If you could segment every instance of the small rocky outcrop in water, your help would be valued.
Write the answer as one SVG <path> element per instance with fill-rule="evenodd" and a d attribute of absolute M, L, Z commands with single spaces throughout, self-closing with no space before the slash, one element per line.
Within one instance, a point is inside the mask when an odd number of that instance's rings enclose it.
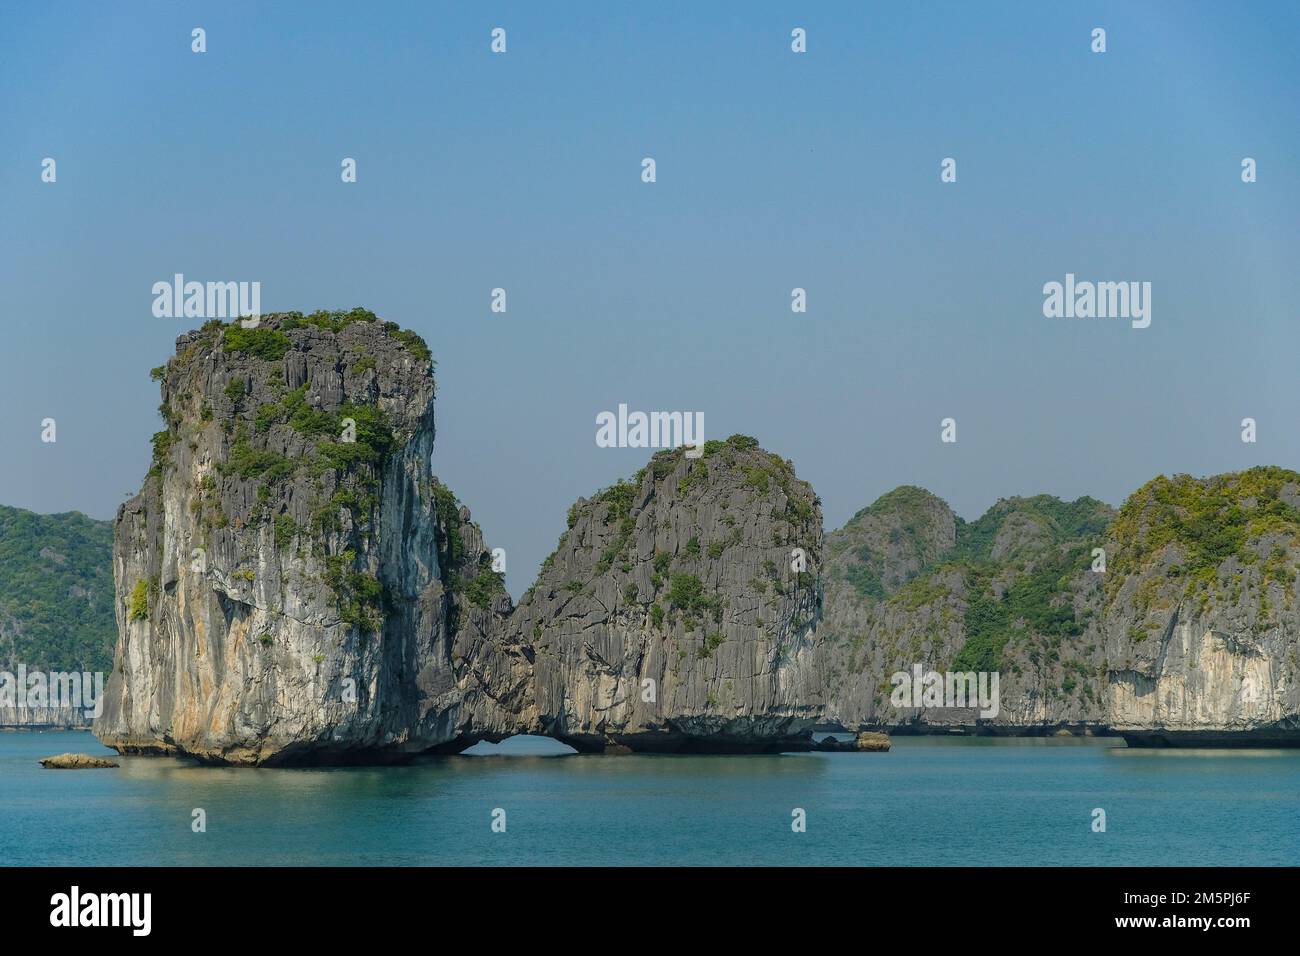
<path fill-rule="evenodd" d="M 48 769 L 98 769 L 117 768 L 121 765 L 110 759 L 83 754 L 64 753 L 60 755 L 48 757 L 39 761 L 42 766 Z"/>
<path fill-rule="evenodd" d="M 889 752 L 891 745 L 890 739 L 886 734 L 878 732 L 860 732 L 853 740 L 841 741 L 832 736 L 828 736 L 818 742 L 814 749 L 821 751 L 840 752 Z"/>
<path fill-rule="evenodd" d="M 659 452 L 631 482 L 622 482 L 570 508 L 568 530 L 510 620 L 516 641 L 533 644 L 539 729 L 581 750 L 736 751 L 777 750 L 807 739 L 824 703 L 825 685 L 816 626 L 820 611 L 821 512 L 819 500 L 787 461 L 760 449 L 751 437 L 708 442 L 697 459 L 680 450 Z"/>

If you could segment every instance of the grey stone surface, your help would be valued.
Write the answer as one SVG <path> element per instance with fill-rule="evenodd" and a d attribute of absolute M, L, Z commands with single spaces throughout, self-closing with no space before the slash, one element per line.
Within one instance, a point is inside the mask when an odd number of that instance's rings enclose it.
<path fill-rule="evenodd" d="M 551 735 L 585 752 L 811 750 L 813 726 L 904 732 L 1102 733 L 1112 726 L 1137 742 L 1286 741 L 1298 734 L 1296 569 L 1299 475 L 1267 469 L 1177 488 L 1229 509 L 1194 521 L 1177 509 L 1160 479 L 1136 493 L 1119 514 L 1093 499 L 1009 498 L 969 524 L 921 488 L 897 488 L 823 540 L 820 501 L 790 464 L 743 435 L 708 443 L 697 458 L 680 449 L 660 452 L 634 477 L 573 505 L 566 531 L 529 591 L 514 608 L 471 515 L 432 474 L 434 378 L 425 344 L 367 313 L 267 316 L 255 336 L 212 324 L 178 338 L 176 356 L 159 372 L 166 429 L 155 437 L 156 459 L 143 489 L 118 510 L 113 554 L 118 643 L 98 735 L 121 752 L 183 753 L 219 763 L 392 761 L 528 732 Z M 889 676 L 899 670 L 976 670 L 976 661 L 993 661 L 1000 678 L 999 714 L 981 719 L 974 708 L 894 707 Z M 1231 553 L 1206 564 L 1204 539 L 1241 525 Z M 1101 545 L 1111 561 L 1104 575 L 1091 569 L 1092 549 Z M 356 443 L 338 431 L 349 418 L 358 426 Z"/>
<path fill-rule="evenodd" d="M 495 711 L 497 698 L 508 696 L 515 651 L 488 647 L 491 613 L 452 593 L 448 582 L 476 576 L 484 543 L 463 509 L 436 517 L 438 484 L 432 473 L 434 379 L 430 362 L 378 321 L 356 321 L 334 331 L 270 315 L 260 329 L 290 340 L 284 358 L 271 360 L 228 347 L 220 327 L 182 335 L 162 377 L 163 410 L 170 423 L 164 448 L 141 492 L 118 509 L 114 553 L 119 639 L 98 734 L 105 743 L 124 752 L 182 752 L 215 761 L 242 763 L 395 758 L 454 742 L 471 727 L 506 725 Z M 315 434 L 312 414 L 359 418 L 366 407 L 382 415 L 381 438 L 368 443 L 363 419 L 357 446 L 378 448 L 373 461 L 332 463 L 330 453 L 351 454 L 331 428 Z M 302 387 L 300 416 L 269 414 Z M 147 594 L 148 614 L 133 617 L 131 607 L 140 587 Z M 446 541 L 454 532 L 460 548 L 450 555 Z"/>

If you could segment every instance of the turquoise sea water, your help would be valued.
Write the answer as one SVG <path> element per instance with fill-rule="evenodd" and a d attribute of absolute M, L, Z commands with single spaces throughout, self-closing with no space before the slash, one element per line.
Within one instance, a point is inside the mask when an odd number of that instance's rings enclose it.
<path fill-rule="evenodd" d="M 1300 864 L 1300 751 L 1141 751 L 1113 741 L 896 738 L 889 754 L 808 754 L 773 756 L 578 756 L 552 741 L 520 737 L 461 757 L 433 758 L 405 767 L 329 769 L 233 769 L 202 767 L 172 758 L 122 757 L 120 770 L 45 771 L 37 759 L 66 751 L 108 754 L 89 733 L 0 733 L 0 863 L 7 865 L 440 865 L 709 864 L 742 865 L 1195 865 Z M 792 809 L 806 810 L 807 833 L 791 832 Z M 193 809 L 206 810 L 207 833 L 191 831 Z M 1107 832 L 1092 832 L 1092 809 L 1106 810 Z M 506 833 L 491 832 L 492 812 L 505 809 Z"/>

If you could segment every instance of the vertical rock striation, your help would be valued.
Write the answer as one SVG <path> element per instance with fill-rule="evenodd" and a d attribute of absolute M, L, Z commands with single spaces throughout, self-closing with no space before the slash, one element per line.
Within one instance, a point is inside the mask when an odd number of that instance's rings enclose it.
<path fill-rule="evenodd" d="M 725 442 L 708 442 L 697 460 L 680 450 L 659 452 L 632 482 L 621 482 L 570 509 L 568 529 L 511 619 L 515 634 L 534 645 L 539 729 L 583 751 L 765 751 L 807 746 L 826 697 L 819 640 L 821 533 L 820 502 L 787 461 L 760 449 L 753 438 L 734 436 Z"/>
<path fill-rule="evenodd" d="M 449 753 L 518 733 L 548 733 L 585 751 L 623 750 L 752 751 L 807 747 L 825 697 L 819 637 L 821 522 L 819 502 L 789 464 L 743 436 L 708 444 L 696 460 L 679 451 L 659 453 L 632 483 L 622 482 L 571 509 L 569 529 L 520 608 L 513 607 L 480 533 L 454 495 L 431 474 L 434 383 L 428 349 L 418 338 L 359 309 L 348 313 L 276 314 L 253 329 L 213 322 L 178 339 L 176 356 L 158 370 L 166 428 L 154 436 L 155 457 L 142 491 L 118 510 L 113 555 L 118 641 L 98 735 L 120 752 L 183 753 L 214 762 L 257 764 L 394 760 L 423 752 Z"/>
<path fill-rule="evenodd" d="M 179 338 L 175 357 L 158 370 L 164 423 L 144 487 L 116 515 L 112 555 L 118 640 L 97 734 L 121 752 L 178 752 L 217 762 L 256 764 L 398 760 L 422 752 L 449 753 L 518 733 L 548 734 L 586 752 L 760 752 L 810 748 L 814 724 L 922 732 L 958 727 L 989 733 L 1045 733 L 1064 727 L 1098 732 L 1111 723 L 1133 743 L 1300 743 L 1299 618 L 1294 594 L 1300 543 L 1300 474 L 1269 467 L 1211 479 L 1158 478 L 1134 494 L 1118 514 L 1094 499 L 1010 498 L 968 524 L 936 497 L 911 486 L 891 491 L 823 541 L 820 502 L 790 464 L 744 436 L 656 454 L 636 477 L 574 504 L 562 540 L 516 608 L 468 511 L 432 474 L 434 378 L 429 349 L 419 337 L 358 311 L 271 314 L 254 330 L 214 321 Z M 893 706 L 891 674 L 925 669 L 999 674 L 998 716 L 978 719 L 975 707 Z M 0 614 L 0 637 L 21 635 L 11 615 Z M 1102 574 L 1092 566 L 1099 544 L 1109 560 Z"/>
<path fill-rule="evenodd" d="M 479 618 L 492 613 L 453 591 L 470 586 L 488 609 L 501 589 L 499 578 L 479 581 L 483 542 L 463 511 L 431 475 L 434 381 L 428 349 L 418 337 L 358 309 L 348 313 L 268 315 L 255 330 L 213 322 L 178 339 L 176 356 L 153 374 L 161 383 L 165 429 L 154 436 L 155 458 L 142 492 L 119 508 L 113 555 L 119 640 L 98 735 L 122 752 L 178 752 L 233 763 L 372 760 L 409 754 L 454 741 L 471 718 L 461 713 L 468 700 L 478 707 L 480 722 L 491 708 L 479 699 L 480 643 L 489 640 Z"/>
<path fill-rule="evenodd" d="M 1134 744 L 1171 745 L 1300 744 L 1300 620 L 1295 591 L 1300 552 L 1300 474 L 1273 466 L 1205 479 L 1157 477 L 1129 498 L 1112 528 L 1112 575 L 1108 576 L 1104 639 L 1109 668 L 1108 717 L 1117 732 Z"/>

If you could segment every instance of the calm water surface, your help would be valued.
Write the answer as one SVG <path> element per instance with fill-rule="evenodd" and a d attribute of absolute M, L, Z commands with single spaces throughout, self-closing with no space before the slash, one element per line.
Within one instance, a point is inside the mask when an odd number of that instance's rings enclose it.
<path fill-rule="evenodd" d="M 124 757 L 117 770 L 55 771 L 41 769 L 37 759 L 65 751 L 109 754 L 89 733 L 0 733 L 0 864 L 53 865 L 364 865 L 783 864 L 806 865 L 1193 865 L 1300 864 L 1300 751 L 1130 751 L 1117 741 L 896 738 L 889 754 L 808 754 L 773 756 L 577 756 L 553 741 L 517 737 L 499 746 L 479 745 L 468 755 L 391 768 L 303 769 L 232 769 L 201 767 L 173 758 Z M 807 833 L 791 832 L 791 810 L 807 811 Z M 1107 813 L 1107 833 L 1091 832 L 1092 809 Z M 193 809 L 206 810 L 207 833 L 191 832 Z M 506 833 L 490 831 L 493 809 L 506 810 Z"/>

